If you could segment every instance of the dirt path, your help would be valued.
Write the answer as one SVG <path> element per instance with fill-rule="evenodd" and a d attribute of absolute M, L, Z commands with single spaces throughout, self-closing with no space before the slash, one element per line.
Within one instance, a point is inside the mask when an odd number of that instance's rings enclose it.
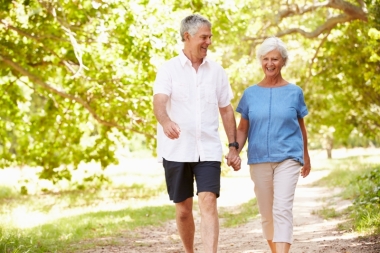
<path fill-rule="evenodd" d="M 336 230 L 336 226 L 341 220 L 325 220 L 315 215 L 311 215 L 312 211 L 318 210 L 326 205 L 326 199 L 333 203 L 336 192 L 323 188 L 311 187 L 307 185 L 328 173 L 323 172 L 314 172 L 313 177 L 304 179 L 300 179 L 296 192 L 296 198 L 294 204 L 294 242 L 291 248 L 291 253 L 380 253 L 380 238 L 373 238 L 369 240 L 360 239 L 359 235 L 352 233 L 344 233 Z M 177 234 L 175 220 L 167 222 L 163 227 L 151 227 L 139 229 L 132 234 L 125 234 L 118 237 L 105 239 L 119 242 L 119 246 L 103 246 L 85 252 L 89 253 L 102 253 L 121 252 L 136 253 L 134 252 L 149 253 L 166 252 L 173 253 L 182 252 L 181 242 Z M 243 225 L 233 228 L 220 228 L 219 253 L 270 253 L 268 247 L 261 234 L 261 226 L 258 218 Z M 219 200 L 219 206 L 232 207 L 245 202 L 254 197 L 252 189 L 253 185 L 242 172 L 242 176 L 222 179 L 222 189 L 221 196 Z M 203 252 L 201 242 L 199 231 L 199 213 L 195 212 L 197 229 L 195 239 L 196 252 Z M 338 209 L 346 207 L 348 203 L 337 200 L 335 206 L 330 206 Z"/>
<path fill-rule="evenodd" d="M 380 237 L 365 239 L 354 233 L 342 232 L 335 229 L 341 220 L 333 219 L 325 220 L 311 213 L 325 207 L 334 208 L 338 210 L 346 208 L 350 203 L 335 198 L 338 191 L 324 188 L 310 187 L 311 183 L 327 175 L 329 171 L 315 169 L 306 179 L 300 178 L 296 191 L 293 213 L 294 217 L 294 242 L 291 248 L 291 253 L 380 253 Z M 181 242 L 177 233 L 175 221 L 171 220 L 161 227 L 150 227 L 138 229 L 132 233 L 120 235 L 110 238 L 104 238 L 103 243 L 107 241 L 117 242 L 118 246 L 104 246 L 86 251 L 88 253 L 110 253 L 114 252 L 143 253 L 156 253 L 161 252 L 176 253 L 183 252 Z M 260 221 L 258 217 L 245 224 L 234 228 L 225 228 L 221 225 L 219 240 L 219 253 L 271 253 L 265 241 L 262 237 Z M 222 178 L 221 196 L 218 200 L 218 206 L 233 208 L 254 198 L 253 185 L 250 179 L 248 168 L 243 168 L 238 172 L 234 172 L 231 176 Z M 198 207 L 195 206 L 196 227 L 195 244 L 196 252 L 203 252 L 199 230 L 199 218 Z M 164 204 L 170 203 L 166 195 L 158 200 Z M 318 154 L 314 154 L 314 161 L 319 160 Z M 351 155 L 346 152 L 341 155 Z M 362 152 L 368 153 L 368 149 Z"/>

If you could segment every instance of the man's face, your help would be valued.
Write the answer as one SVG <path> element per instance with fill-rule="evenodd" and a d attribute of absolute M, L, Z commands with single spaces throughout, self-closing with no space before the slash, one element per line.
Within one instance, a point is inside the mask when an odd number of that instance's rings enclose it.
<path fill-rule="evenodd" d="M 191 34 L 187 34 L 188 36 L 188 47 L 190 51 L 192 56 L 197 58 L 198 59 L 202 59 L 206 57 L 207 55 L 208 46 L 211 45 L 211 36 L 212 38 L 211 28 L 207 26 L 201 26 L 198 30 L 196 34 L 193 36 L 189 35 Z"/>

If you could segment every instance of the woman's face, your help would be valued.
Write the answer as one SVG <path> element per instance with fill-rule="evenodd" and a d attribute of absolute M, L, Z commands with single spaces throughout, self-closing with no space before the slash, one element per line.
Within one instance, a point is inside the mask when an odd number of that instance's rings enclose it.
<path fill-rule="evenodd" d="M 276 49 L 269 52 L 261 58 L 262 68 L 264 72 L 267 77 L 274 77 L 280 74 L 281 70 L 285 63 L 284 59 L 282 57 L 280 52 Z"/>

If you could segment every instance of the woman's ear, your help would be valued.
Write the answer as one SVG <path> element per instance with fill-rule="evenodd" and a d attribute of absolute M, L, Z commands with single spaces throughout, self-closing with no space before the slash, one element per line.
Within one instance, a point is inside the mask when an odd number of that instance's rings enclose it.
<path fill-rule="evenodd" d="M 283 67 L 286 66 L 286 65 L 288 58 L 285 58 L 284 61 L 283 66 L 282 64 Z"/>

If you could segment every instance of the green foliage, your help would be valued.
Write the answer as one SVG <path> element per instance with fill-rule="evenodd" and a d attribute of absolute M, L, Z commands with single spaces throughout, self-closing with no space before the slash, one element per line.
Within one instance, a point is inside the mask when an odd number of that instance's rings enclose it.
<path fill-rule="evenodd" d="M 157 27 L 154 32 L 150 25 L 156 22 L 159 17 L 168 16 L 158 5 L 120 1 L 110 3 L 89 1 L 19 1 L 6 2 L 2 7 L 0 15 L 0 65 L 1 107 L 7 109 L 0 111 L 0 167 L 6 167 L 12 165 L 43 167 L 40 178 L 56 181 L 72 178 L 67 166 L 77 167 L 80 162 L 98 162 L 105 168 L 118 162 L 113 152 L 118 148 L 116 143 L 125 142 L 125 138 L 131 138 L 134 133 L 142 133 L 146 138 L 148 147 L 154 146 L 155 123 L 151 107 L 151 89 L 155 74 L 155 62 L 172 55 L 172 50 L 162 50 L 164 46 L 175 45 L 175 37 L 167 26 Z M 138 11 L 146 7 L 144 12 Z"/>
<path fill-rule="evenodd" d="M 128 200 L 133 199 L 146 200 L 164 192 L 166 189 L 164 184 L 151 188 L 141 184 L 135 184 L 127 186 L 110 186 L 102 189 L 92 188 L 88 188 L 76 190 L 62 190 L 60 194 L 47 191 L 42 194 L 25 196 L 20 196 L 10 192 L 4 193 L 0 198 L 1 205 L 0 212 L 13 210 L 20 206 L 28 206 L 29 211 L 45 213 L 55 210 L 53 208 L 78 208 L 86 206 L 96 205 L 105 201 L 109 198 L 114 202 L 128 201 Z M 4 221 L 7 219 L 3 217 Z"/>
<path fill-rule="evenodd" d="M 380 91 L 379 78 L 380 46 L 379 0 L 365 0 L 367 13 L 354 1 L 338 1 L 357 11 L 360 17 L 330 27 L 314 37 L 295 32 L 299 28 L 308 34 L 324 26 L 327 17 L 342 14 L 344 9 L 322 6 L 301 12 L 302 7 L 314 5 L 316 1 L 261 1 L 249 0 L 227 1 L 218 0 L 185 2 L 176 0 L 148 1 L 116 0 L 112 1 L 0 0 L 0 79 L 0 167 L 19 166 L 29 166 L 41 169 L 40 178 L 50 180 L 55 183 L 64 180 L 72 180 L 72 168 L 77 169 L 80 163 L 98 162 L 103 169 L 119 162 L 114 153 L 137 134 L 145 136 L 144 145 L 154 154 L 156 125 L 152 110 L 152 88 L 157 68 L 166 60 L 176 55 L 181 46 L 178 29 L 181 18 L 191 13 L 200 13 L 208 17 L 213 24 L 213 44 L 210 50 L 210 56 L 221 63 L 228 72 L 235 96 L 233 104 L 237 103 L 245 88 L 261 80 L 262 73 L 255 59 L 256 46 L 267 36 L 276 35 L 283 37 L 294 59 L 283 73 L 287 80 L 298 83 L 305 91 L 305 96 L 309 109 L 308 125 L 310 136 L 316 139 L 325 134 L 324 129 L 334 129 L 333 136 L 342 144 L 353 132 L 372 140 L 379 138 L 379 109 Z"/>
<path fill-rule="evenodd" d="M 362 184 L 356 179 L 368 171 L 372 170 L 374 166 L 372 163 L 366 162 L 365 158 L 369 158 L 372 156 L 364 157 L 359 156 L 357 157 L 348 157 L 350 158 L 337 159 L 331 160 L 326 166 L 333 168 L 328 176 L 324 177 L 311 185 L 316 186 L 323 186 L 333 188 L 344 188 L 344 191 L 340 195 L 345 199 L 351 200 L 356 198 L 359 191 L 362 186 Z"/>
<path fill-rule="evenodd" d="M 24 236 L 26 237 L 20 235 L 19 231 L 14 231 L 14 233 L 12 234 L 8 232 L 3 228 L 0 228 L 0 248 L 1 252 L 12 253 L 22 253 L 20 252 L 26 253 L 37 252 L 39 246 L 38 244 L 34 245 L 31 245 L 32 239 L 29 237 Z"/>
<path fill-rule="evenodd" d="M 380 81 L 378 73 L 380 69 L 380 31 L 378 21 L 379 1 L 367 1 L 368 13 L 368 22 L 356 21 L 339 25 L 335 30 L 331 31 L 326 41 L 322 46 L 312 65 L 311 76 L 302 78 L 302 82 L 309 83 L 306 96 L 313 119 L 309 129 L 315 133 L 325 134 L 320 130 L 324 127 L 333 129 L 333 138 L 340 142 L 344 142 L 353 133 L 373 139 L 379 138 L 380 120 L 379 116 L 380 110 L 379 104 L 380 98 Z"/>
<path fill-rule="evenodd" d="M 352 205 L 342 212 L 337 213 L 334 209 L 324 207 L 324 208 L 313 213 L 329 218 L 343 215 L 349 217 L 348 221 L 340 225 L 341 229 L 347 230 L 348 229 L 369 234 L 380 234 L 380 213 L 377 211 L 380 210 L 380 168 L 378 163 L 373 164 L 364 162 L 359 158 L 355 158 L 339 159 L 330 165 L 337 168 L 332 170 L 328 176 L 318 181 L 315 185 L 331 187 L 331 188 L 338 187 L 343 189 L 339 196 L 352 201 Z"/>
<path fill-rule="evenodd" d="M 355 226 L 359 231 L 380 233 L 380 216 L 379 212 L 380 208 L 380 166 L 377 167 L 369 171 L 365 174 L 357 178 L 358 185 L 360 185 L 359 191 L 353 203 L 353 211 L 351 215 L 354 221 Z"/>
<path fill-rule="evenodd" d="M 0 199 L 3 199 L 10 198 L 14 197 L 18 195 L 19 194 L 10 187 L 8 186 L 0 186 Z"/>
<path fill-rule="evenodd" d="M 372 157 L 371 155 L 366 156 L 362 156 L 358 155 L 359 156 L 353 156 L 344 158 L 329 160 L 327 164 L 324 165 L 325 169 L 331 170 L 328 176 L 324 177 L 312 184 L 315 186 L 338 187 L 345 187 L 349 186 L 351 182 L 355 180 L 356 177 L 360 175 L 365 171 L 372 169 L 372 164 L 366 161 Z"/>
<path fill-rule="evenodd" d="M 334 208 L 323 207 L 323 208 L 312 212 L 312 214 L 321 216 L 322 217 L 325 219 L 329 219 L 338 217 L 340 216 Z"/>

